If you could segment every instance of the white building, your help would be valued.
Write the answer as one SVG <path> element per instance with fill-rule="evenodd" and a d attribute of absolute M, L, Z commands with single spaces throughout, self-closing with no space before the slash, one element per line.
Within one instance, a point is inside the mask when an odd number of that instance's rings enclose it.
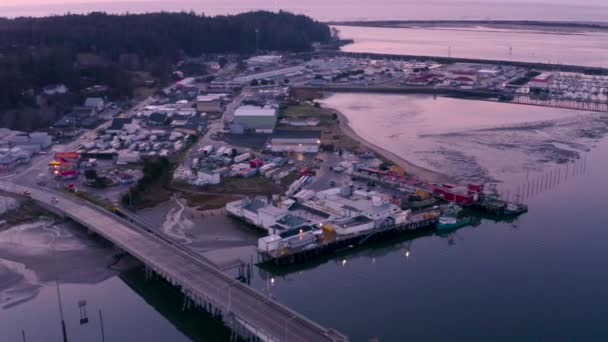
<path fill-rule="evenodd" d="M 530 88 L 537 89 L 548 89 L 552 83 L 554 77 L 553 73 L 542 73 L 531 80 L 528 84 Z"/>
<path fill-rule="evenodd" d="M 241 127 L 243 131 L 257 133 L 273 133 L 276 125 L 278 112 L 276 107 L 268 106 L 261 107 L 249 105 L 245 105 L 237 108 L 237 109 L 234 113 L 234 119 L 233 124 Z"/>
<path fill-rule="evenodd" d="M 269 65 L 276 64 L 280 63 L 282 59 L 282 55 L 262 55 L 258 56 L 255 56 L 250 58 L 246 60 L 247 65 L 252 66 L 264 66 Z"/>
<path fill-rule="evenodd" d="M 275 153 L 287 152 L 308 153 L 318 153 L 321 143 L 319 131 L 284 131 L 279 134 L 277 134 L 271 138 L 267 147 L 271 151 Z"/>
<path fill-rule="evenodd" d="M 94 97 L 90 97 L 85 100 L 84 107 L 91 108 L 93 108 L 95 111 L 100 112 L 104 109 L 105 103 L 103 99 L 102 98 Z"/>
<path fill-rule="evenodd" d="M 199 182 L 209 184 L 220 184 L 221 182 L 221 177 L 220 173 L 215 171 L 209 170 L 199 170 L 197 174 Z"/>
<path fill-rule="evenodd" d="M 242 84 L 246 84 L 254 80 L 273 79 L 271 78 L 284 77 L 290 74 L 297 74 L 302 72 L 305 70 L 305 66 L 295 66 L 281 69 L 273 70 L 265 72 L 237 77 L 232 81 Z"/>

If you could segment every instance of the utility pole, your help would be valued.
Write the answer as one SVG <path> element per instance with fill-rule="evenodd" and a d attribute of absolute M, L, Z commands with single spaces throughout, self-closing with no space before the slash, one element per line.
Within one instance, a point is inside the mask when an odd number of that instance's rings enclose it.
<path fill-rule="evenodd" d="M 57 294 L 58 298 L 59 308 L 60 317 L 62 330 L 63 340 L 63 342 L 67 342 L 68 341 L 67 336 L 66 327 L 64 319 L 63 312 L 61 297 L 60 293 L 59 284 L 57 280 L 56 282 Z"/>
<path fill-rule="evenodd" d="M 256 37 L 256 54 L 260 53 L 259 52 L 259 29 L 257 28 L 255 29 Z"/>
<path fill-rule="evenodd" d="M 101 341 L 104 342 L 105 342 L 105 337 L 103 321 L 102 312 L 100 308 L 99 313 L 99 315 L 101 331 Z"/>

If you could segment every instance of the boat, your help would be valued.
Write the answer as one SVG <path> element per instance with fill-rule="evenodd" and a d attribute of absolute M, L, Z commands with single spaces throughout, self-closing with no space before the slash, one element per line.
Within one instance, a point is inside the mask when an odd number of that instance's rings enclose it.
<path fill-rule="evenodd" d="M 526 205 L 517 203 L 507 203 L 507 204 L 504 210 L 504 215 L 507 216 L 514 216 L 522 214 L 528 211 L 528 207 Z"/>
<path fill-rule="evenodd" d="M 462 208 L 456 205 L 450 205 L 439 218 L 436 226 L 438 230 L 447 230 L 456 229 L 464 226 L 472 222 L 472 219 L 469 217 L 459 217 L 459 213 L 461 212 Z"/>
<path fill-rule="evenodd" d="M 461 218 L 453 216 L 440 216 L 436 225 L 438 230 L 450 230 L 459 228 L 469 224 L 473 221 L 470 217 L 463 217 Z"/>

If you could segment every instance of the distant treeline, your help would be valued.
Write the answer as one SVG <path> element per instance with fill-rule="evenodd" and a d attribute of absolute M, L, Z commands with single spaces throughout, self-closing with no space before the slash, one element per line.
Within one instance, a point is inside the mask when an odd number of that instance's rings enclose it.
<path fill-rule="evenodd" d="M 297 52 L 310 50 L 313 42 L 328 42 L 331 34 L 328 26 L 304 16 L 284 12 L 276 13 L 260 11 L 230 16 L 209 17 L 192 13 L 159 13 L 112 15 L 104 13 L 93 13 L 86 15 L 68 15 L 37 18 L 0 19 L 0 110 L 31 104 L 24 98 L 24 91 L 40 88 L 49 84 L 64 83 L 73 91 L 94 84 L 105 84 L 111 87 L 115 97 L 128 97 L 132 91 L 127 71 L 147 71 L 159 79 L 166 77 L 175 63 L 183 57 L 197 57 L 203 54 L 216 53 L 252 53 L 256 51 L 292 51 Z"/>

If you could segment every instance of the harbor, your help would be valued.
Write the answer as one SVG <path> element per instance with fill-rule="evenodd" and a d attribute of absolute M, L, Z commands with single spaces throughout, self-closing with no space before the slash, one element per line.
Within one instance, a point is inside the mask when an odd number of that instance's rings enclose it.
<path fill-rule="evenodd" d="M 346 249 L 362 246 L 368 242 L 416 231 L 450 230 L 460 228 L 473 222 L 472 217 L 459 215 L 464 207 L 472 216 L 476 213 L 487 214 L 498 220 L 515 217 L 528 212 L 528 207 L 520 202 L 508 202 L 499 198 L 493 189 L 486 190 L 484 186 L 479 184 L 458 185 L 429 183 L 412 176 L 407 176 L 394 166 L 391 171 L 372 168 L 363 164 L 342 163 L 336 172 L 346 172 L 352 181 L 347 185 L 316 191 L 305 188 L 311 176 L 303 176 L 292 184 L 289 191 L 281 196 L 246 198 L 228 203 L 226 207 L 226 213 L 267 234 L 258 240 L 258 263 L 264 264 L 285 265 L 300 263 Z M 356 184 L 367 184 L 368 189 Z"/>

